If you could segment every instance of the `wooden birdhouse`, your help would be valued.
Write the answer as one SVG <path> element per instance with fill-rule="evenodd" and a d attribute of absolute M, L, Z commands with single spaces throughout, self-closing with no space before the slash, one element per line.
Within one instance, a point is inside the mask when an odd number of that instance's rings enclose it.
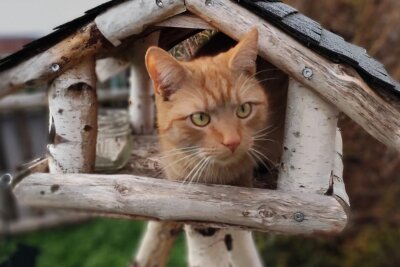
<path fill-rule="evenodd" d="M 147 266 L 151 257 L 154 263 L 161 263 L 166 251 L 161 242 L 151 242 L 170 230 L 178 228 L 180 223 L 187 223 L 186 231 L 193 249 L 189 258 L 193 266 L 228 266 L 228 262 L 236 262 L 238 266 L 260 266 L 251 247 L 248 230 L 293 234 L 340 233 L 346 226 L 350 204 L 342 178 L 342 141 L 337 122 L 339 112 L 345 113 L 375 138 L 390 147 L 400 151 L 400 115 L 396 98 L 400 92 L 400 85 L 390 77 L 382 65 L 367 54 L 366 50 L 346 42 L 343 38 L 321 27 L 319 23 L 303 15 L 293 8 L 279 1 L 183 0 L 113 0 L 88 11 L 83 16 L 56 28 L 53 33 L 29 44 L 23 49 L 0 61 L 0 99 L 28 86 L 48 84 L 49 126 L 51 142 L 48 146 L 49 158 L 31 167 L 28 175 L 16 186 L 14 193 L 20 203 L 35 207 L 57 208 L 91 213 L 95 215 L 128 218 L 142 218 L 176 222 L 163 229 L 153 225 L 146 237 L 150 244 L 137 255 L 137 266 Z M 131 126 L 136 134 L 133 152 L 140 150 L 143 156 L 149 148 L 157 152 L 157 144 L 152 137 L 140 134 L 154 134 L 154 107 L 150 85 L 144 64 L 144 53 L 151 44 L 168 49 L 202 29 L 216 29 L 237 40 L 253 28 L 257 28 L 259 33 L 259 55 L 288 75 L 289 80 L 283 151 L 276 190 L 199 184 L 183 186 L 176 182 L 135 175 L 115 175 L 93 174 L 95 167 L 97 127 L 97 109 L 96 79 L 106 80 L 120 70 L 131 68 L 131 87 L 130 106 Z M 134 168 L 146 169 L 151 174 L 157 167 L 157 160 L 138 158 L 133 162 Z M 194 229 L 208 227 L 225 228 L 225 232 L 200 234 Z M 228 257 L 226 242 L 227 232 L 233 239 L 233 249 Z M 210 248 L 209 243 L 223 239 L 220 246 Z M 48 164 L 49 173 L 36 172 Z M 147 251 L 158 251 L 149 256 Z M 165 237 L 165 247 L 170 239 Z"/>

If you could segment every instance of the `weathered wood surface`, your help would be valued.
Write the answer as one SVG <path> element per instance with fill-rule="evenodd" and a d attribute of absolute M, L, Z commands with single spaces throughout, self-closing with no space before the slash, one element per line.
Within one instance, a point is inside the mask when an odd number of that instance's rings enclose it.
<path fill-rule="evenodd" d="M 239 39 L 253 27 L 257 27 L 260 34 L 259 52 L 261 56 L 306 86 L 318 93 L 359 124 L 368 132 L 377 139 L 388 146 L 400 151 L 400 112 L 394 106 L 371 89 L 360 77 L 355 70 L 344 65 L 336 64 L 311 51 L 288 35 L 278 29 L 268 22 L 233 2 L 228 0 L 213 0 L 211 6 L 205 5 L 203 1 L 193 0 L 185 0 L 186 6 L 189 11 L 197 15 L 218 29 L 235 39 Z M 312 70 L 312 77 L 306 78 L 302 75 L 306 67 Z"/>
<path fill-rule="evenodd" d="M 188 13 L 184 13 L 167 19 L 159 23 L 155 24 L 155 26 L 167 27 L 178 28 L 182 28 L 201 29 L 215 29 L 215 28 L 202 19 L 192 14 Z"/>
<path fill-rule="evenodd" d="M 133 1 L 128 1 L 113 7 L 102 14 L 96 17 L 95 22 L 102 34 L 115 46 L 120 45 L 123 40 L 132 35 L 140 33 L 148 26 L 164 20 L 174 15 L 180 14 L 186 10 L 184 0 L 153 1 L 143 0 L 137 0 Z"/>
<path fill-rule="evenodd" d="M 81 59 L 81 63 L 68 70 L 54 80 L 51 84 L 48 97 L 49 103 L 50 143 L 48 146 L 48 151 L 50 155 L 49 162 L 49 168 L 51 173 L 80 172 L 89 173 L 94 171 L 96 152 L 97 124 L 97 106 L 98 108 L 96 89 L 95 62 L 93 57 Z"/>
<path fill-rule="evenodd" d="M 128 175 L 51 174 L 35 173 L 24 179 L 16 188 L 15 193 L 21 203 L 35 207 L 60 208 L 126 215 L 131 215 L 162 220 L 186 222 L 206 222 L 241 226 L 260 231 L 267 231 L 291 234 L 311 234 L 316 232 L 331 233 L 338 233 L 346 226 L 347 217 L 340 204 L 332 197 L 312 194 L 286 193 L 281 191 L 210 185 L 184 185 L 171 181 Z M 302 222 L 294 221 L 294 213 L 302 211 L 306 219 Z"/>
<path fill-rule="evenodd" d="M 153 266 L 161 267 L 166 266 L 169 255 L 172 248 L 177 235 L 181 232 L 182 228 L 182 224 L 178 223 L 170 222 L 159 222 L 151 221 L 147 223 L 147 228 L 143 237 L 138 251 L 133 262 L 132 267 L 155 267 Z"/>
<path fill-rule="evenodd" d="M 47 93 L 43 92 L 34 92 L 36 93 L 10 95 L 0 100 L 0 112 L 9 112 L 19 110 L 23 110 L 41 108 L 47 107 L 48 105 Z M 98 102 L 128 101 L 129 94 L 129 90 L 126 88 L 120 88 L 117 90 L 113 90 L 110 88 L 98 90 Z"/>
<path fill-rule="evenodd" d="M 0 98 L 14 92 L 18 89 L 28 86 L 33 86 L 44 83 L 60 75 L 65 71 L 79 63 L 83 57 L 91 56 L 100 51 L 100 49 L 108 44 L 107 40 L 103 37 L 96 27 L 95 23 L 90 23 L 83 27 L 70 36 L 44 52 L 25 61 L 10 69 L 0 72 Z"/>

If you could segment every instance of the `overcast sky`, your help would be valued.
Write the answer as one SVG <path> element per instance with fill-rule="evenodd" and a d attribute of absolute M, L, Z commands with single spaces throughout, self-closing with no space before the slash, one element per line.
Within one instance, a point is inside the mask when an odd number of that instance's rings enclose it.
<path fill-rule="evenodd" d="M 0 37 L 39 37 L 51 32 L 52 28 L 71 20 L 83 14 L 85 11 L 102 3 L 107 2 L 107 0 L 0 0 Z"/>

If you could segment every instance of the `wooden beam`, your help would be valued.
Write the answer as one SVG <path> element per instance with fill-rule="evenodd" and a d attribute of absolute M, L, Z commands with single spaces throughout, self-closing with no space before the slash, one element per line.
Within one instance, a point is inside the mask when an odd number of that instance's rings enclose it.
<path fill-rule="evenodd" d="M 215 28 L 202 19 L 192 14 L 188 13 L 183 13 L 185 14 L 180 14 L 173 17 L 167 19 L 161 22 L 156 24 L 155 26 L 165 27 L 178 28 L 200 29 L 215 29 Z"/>
<path fill-rule="evenodd" d="M 15 189 L 15 193 L 21 204 L 28 206 L 79 210 L 123 216 L 138 216 L 144 218 L 170 221 L 212 223 L 222 225 L 238 226 L 255 230 L 291 234 L 337 233 L 343 230 L 347 221 L 347 217 L 340 204 L 332 197 L 313 194 L 290 193 L 274 190 L 254 189 L 216 185 L 184 185 L 180 183 L 161 179 L 155 179 L 130 175 L 55 174 L 35 173 L 24 179 Z M 294 217 L 297 212 L 302 212 L 305 216 L 303 221 L 297 222 Z"/>
<path fill-rule="evenodd" d="M 213 26 L 235 39 L 239 39 L 252 28 L 257 27 L 260 34 L 259 52 L 261 56 L 279 68 L 298 81 L 319 94 L 355 121 L 374 137 L 383 143 L 400 151 L 400 112 L 391 103 L 384 99 L 367 85 L 354 69 L 343 64 L 336 64 L 317 54 L 295 40 L 287 34 L 278 29 L 270 23 L 247 10 L 232 1 L 226 0 L 212 0 L 210 5 L 206 5 L 204 1 L 194 0 L 185 0 L 186 6 L 189 11 L 200 17 Z M 302 74 L 308 70 L 311 70 L 310 76 Z"/>
<path fill-rule="evenodd" d="M 115 46 L 120 45 L 122 41 L 132 35 L 141 33 L 147 26 L 160 22 L 170 17 L 186 11 L 184 0 L 152 1 L 134 0 L 132 1 L 127 1 L 111 8 L 107 11 L 99 15 L 95 20 L 97 26 L 103 35 Z"/>
<path fill-rule="evenodd" d="M 0 98 L 12 93 L 20 89 L 28 86 L 30 87 L 43 84 L 53 79 L 80 62 L 84 57 L 91 56 L 99 52 L 103 48 L 110 44 L 101 34 L 93 21 L 78 30 L 73 34 L 44 52 L 24 61 L 16 66 L 2 72 L 0 72 Z"/>

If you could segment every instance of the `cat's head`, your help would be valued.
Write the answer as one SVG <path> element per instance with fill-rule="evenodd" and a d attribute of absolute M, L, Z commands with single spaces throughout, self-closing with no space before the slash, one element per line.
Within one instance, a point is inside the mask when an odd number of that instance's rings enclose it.
<path fill-rule="evenodd" d="M 146 65 L 155 90 L 158 115 L 158 125 L 162 144 L 169 149 L 193 148 L 199 157 L 208 157 L 213 161 L 222 165 L 231 165 L 239 163 L 245 158 L 249 158 L 249 152 L 252 148 L 256 136 L 266 127 L 267 111 L 267 99 L 263 88 L 259 84 L 255 77 L 258 48 L 258 31 L 254 29 L 248 33 L 236 46 L 226 52 L 210 57 L 202 57 L 189 62 L 179 62 L 162 49 L 155 47 L 149 48 L 146 55 Z"/>

